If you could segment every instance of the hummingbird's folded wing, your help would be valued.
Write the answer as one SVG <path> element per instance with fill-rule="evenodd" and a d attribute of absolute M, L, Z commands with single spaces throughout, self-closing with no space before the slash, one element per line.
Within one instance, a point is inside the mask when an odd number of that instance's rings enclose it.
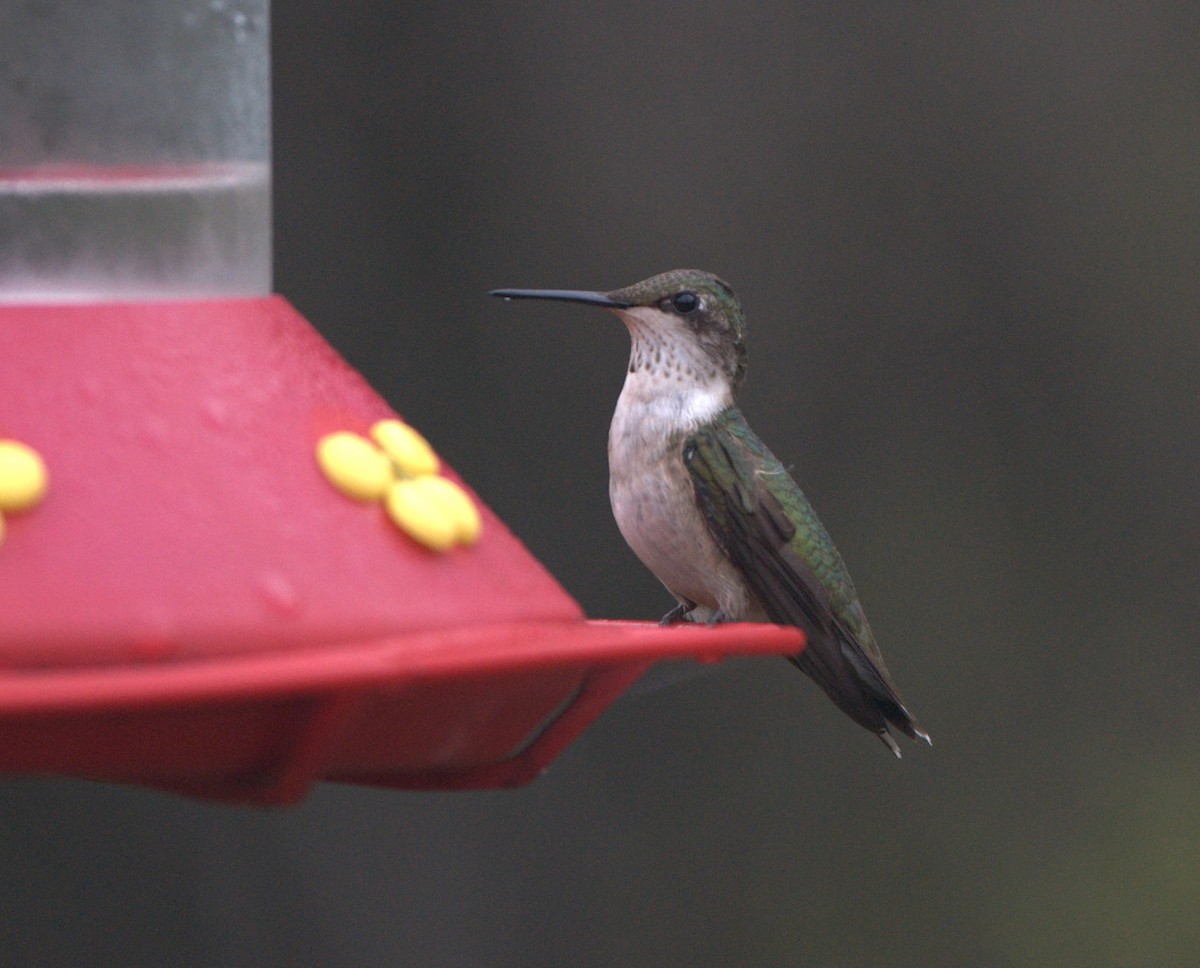
<path fill-rule="evenodd" d="M 739 413 L 733 413 L 720 429 L 703 427 L 684 442 L 683 460 L 691 476 L 698 504 L 717 543 L 738 569 L 772 621 L 802 628 L 809 646 L 792 660 L 858 723 L 880 735 L 897 756 L 900 752 L 886 731 L 888 721 L 910 736 L 924 735 L 899 698 L 868 629 L 862 636 L 851 626 L 866 623 L 842 564 L 798 486 L 748 427 Z M 820 531 L 808 541 L 820 550 L 811 561 L 804 553 L 804 535 L 798 535 L 796 514 Z M 851 603 L 832 601 L 828 582 L 836 583 L 843 599 L 849 596 Z M 832 573 L 823 582 L 816 569 Z"/>

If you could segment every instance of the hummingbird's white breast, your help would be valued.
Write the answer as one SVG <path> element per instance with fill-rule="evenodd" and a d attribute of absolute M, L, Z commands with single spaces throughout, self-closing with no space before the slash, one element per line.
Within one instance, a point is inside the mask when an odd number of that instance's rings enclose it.
<path fill-rule="evenodd" d="M 696 503 L 692 481 L 682 459 L 683 439 L 734 403 L 729 381 L 684 339 L 676 339 L 667 327 L 679 322 L 652 308 L 637 307 L 619 312 L 629 327 L 633 340 L 630 364 L 611 424 L 609 437 L 610 501 L 619 530 L 637 556 L 675 596 L 698 605 L 692 617 L 704 620 L 720 608 L 729 619 L 746 618 L 748 596 L 743 580 L 715 542 Z"/>

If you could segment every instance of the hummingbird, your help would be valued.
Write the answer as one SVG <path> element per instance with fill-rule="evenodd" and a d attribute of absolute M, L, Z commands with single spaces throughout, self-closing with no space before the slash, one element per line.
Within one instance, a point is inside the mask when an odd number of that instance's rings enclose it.
<path fill-rule="evenodd" d="M 631 355 L 608 435 L 610 503 L 618 528 L 631 549 L 674 597 L 677 604 L 660 620 L 664 626 L 680 621 L 764 621 L 802 628 L 808 642 L 804 651 L 788 658 L 857 723 L 877 734 L 897 757 L 901 751 L 888 728 L 932 742 L 906 707 L 892 681 L 845 564 L 806 497 L 786 469 L 749 426 L 736 401 L 747 367 L 746 328 L 741 304 L 730 286 L 710 272 L 682 269 L 657 275 L 628 287 L 607 292 L 542 289 L 496 289 L 490 295 L 510 299 L 558 300 L 602 307 L 620 316 L 631 336 Z"/>

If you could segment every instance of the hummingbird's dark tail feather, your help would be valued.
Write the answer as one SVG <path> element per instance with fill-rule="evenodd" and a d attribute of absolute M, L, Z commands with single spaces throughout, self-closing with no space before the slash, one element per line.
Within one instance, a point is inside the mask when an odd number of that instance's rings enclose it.
<path fill-rule="evenodd" d="M 853 638 L 836 623 L 828 635 L 809 631 L 807 648 L 801 653 L 788 658 L 803 672 L 815 681 L 838 707 L 863 727 L 877 734 L 896 756 L 901 757 L 900 749 L 888 731 L 891 726 L 913 739 L 922 739 L 931 744 L 930 738 L 907 709 L 891 684 L 887 674 Z"/>

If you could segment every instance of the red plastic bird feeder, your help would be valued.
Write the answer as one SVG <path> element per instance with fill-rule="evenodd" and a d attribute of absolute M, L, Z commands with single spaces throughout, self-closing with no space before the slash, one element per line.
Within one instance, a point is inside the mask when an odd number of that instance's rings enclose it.
<path fill-rule="evenodd" d="M 226 801 L 294 802 L 319 778 L 407 788 L 505 786 L 530 780 L 656 660 L 798 651 L 800 633 L 771 626 L 673 627 L 585 620 L 578 606 L 487 508 L 443 465 L 415 470 L 371 438 L 372 429 L 397 415 L 270 286 L 266 3 L 204 7 L 164 0 L 114 9 L 62 0 L 6 38 L 24 93 L 0 108 L 0 773 L 65 775 L 139 784 Z M 375 483 L 352 465 L 348 482 L 317 459 L 323 440 L 354 434 Z M 62 77 L 62 50 L 73 45 L 91 52 Z M 466 531 L 437 530 L 459 513 L 477 517 Z M 39 109 L 50 96 L 66 107 L 54 114 Z"/>

